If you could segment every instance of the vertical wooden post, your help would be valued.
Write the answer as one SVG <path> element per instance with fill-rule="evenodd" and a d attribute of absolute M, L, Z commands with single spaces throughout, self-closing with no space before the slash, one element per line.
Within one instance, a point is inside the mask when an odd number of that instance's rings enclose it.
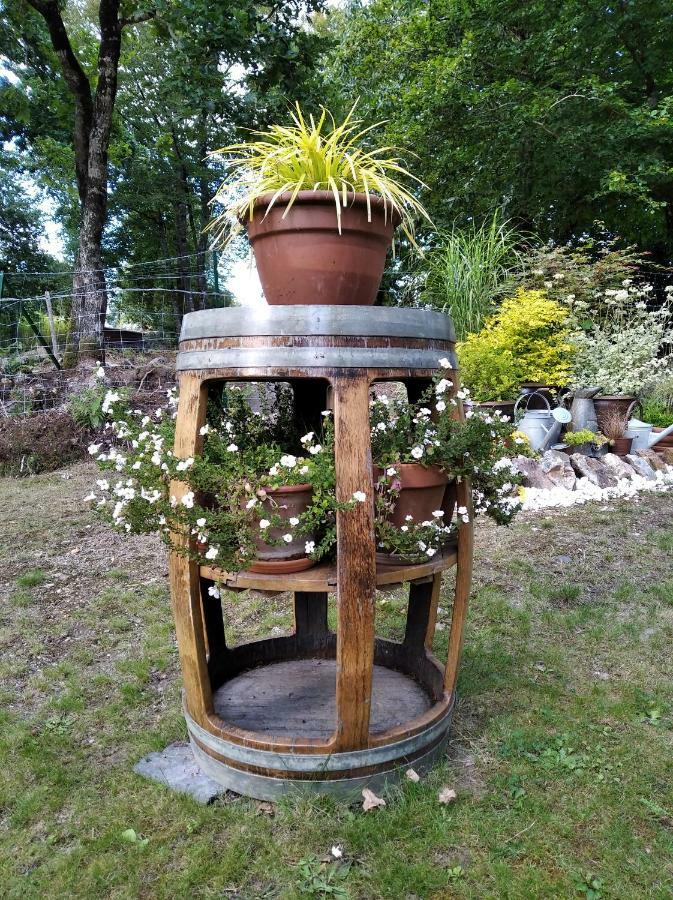
<path fill-rule="evenodd" d="M 448 646 L 448 653 L 444 676 L 444 685 L 446 692 L 453 695 L 456 685 L 463 639 L 463 635 L 471 584 L 473 547 L 473 512 L 471 483 L 469 479 L 463 478 L 456 485 L 456 500 L 458 508 L 465 507 L 469 516 L 469 523 L 461 523 L 458 535 L 457 561 L 454 600 Z"/>
<path fill-rule="evenodd" d="M 425 648 L 432 653 L 434 636 L 436 627 L 437 613 L 442 582 L 442 572 L 436 574 L 433 578 L 429 613 L 425 638 Z"/>
<path fill-rule="evenodd" d="M 374 525 L 374 497 L 369 422 L 369 377 L 360 373 L 356 376 L 335 378 L 333 382 L 337 499 L 342 502 L 351 501 L 354 492 L 362 491 L 366 498 L 351 509 L 337 512 L 338 561 L 337 566 L 337 675 L 336 692 L 337 726 L 334 742 L 336 750 L 360 749 L 368 746 L 373 667 L 376 578 Z"/>
<path fill-rule="evenodd" d="M 328 595 L 324 592 L 294 592 L 294 610 L 296 642 L 299 650 L 318 651 L 327 646 L 329 635 L 327 618 L 328 604 Z"/>
<path fill-rule="evenodd" d="M 434 634 L 434 623 L 436 619 L 436 609 L 441 581 L 441 573 L 436 575 L 429 581 L 409 585 L 409 598 L 407 618 L 405 630 L 404 643 L 410 650 L 416 653 L 423 653 L 423 648 L 427 647 L 428 635 Z"/>
<path fill-rule="evenodd" d="M 212 692 L 206 659 L 206 647 L 200 589 L 199 564 L 180 553 L 174 551 L 170 553 L 169 566 L 172 599 L 176 628 L 176 636 L 183 674 L 186 703 L 189 714 L 198 723 L 204 726 L 208 714 L 212 711 Z M 179 400 L 174 451 L 176 457 L 184 459 L 201 452 L 202 440 L 199 431 L 205 420 L 207 397 L 207 389 L 199 376 L 191 373 L 183 373 L 179 380 Z M 188 489 L 182 482 L 171 482 L 171 495 L 180 500 Z M 174 547 L 186 547 L 191 539 L 189 534 L 174 535 Z"/>

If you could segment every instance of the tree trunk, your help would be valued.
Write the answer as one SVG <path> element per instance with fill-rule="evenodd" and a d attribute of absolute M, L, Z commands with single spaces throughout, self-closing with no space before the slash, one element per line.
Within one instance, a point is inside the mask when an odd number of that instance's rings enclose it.
<path fill-rule="evenodd" d="M 123 21 L 119 16 L 120 0 L 99 0 L 100 40 L 97 65 L 98 79 L 93 99 L 90 82 L 72 48 L 61 14 L 59 0 L 26 0 L 43 17 L 48 28 L 53 47 L 59 59 L 64 77 L 75 103 L 74 133 L 75 169 L 81 206 L 81 222 L 73 285 L 71 325 L 63 361 L 64 367 L 72 367 L 89 357 L 104 362 L 104 326 L 107 309 L 107 292 L 102 252 L 102 238 L 107 215 L 108 152 L 116 94 L 122 31 L 125 24 L 137 23 L 153 16 L 155 12 L 141 13 Z"/>

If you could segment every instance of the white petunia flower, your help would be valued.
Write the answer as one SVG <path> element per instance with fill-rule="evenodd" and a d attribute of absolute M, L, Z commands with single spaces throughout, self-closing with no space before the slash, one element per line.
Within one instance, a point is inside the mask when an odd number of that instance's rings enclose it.
<path fill-rule="evenodd" d="M 411 455 L 416 459 L 420 459 L 423 455 L 424 452 L 422 447 L 416 446 L 411 449 Z"/>
<path fill-rule="evenodd" d="M 205 424 L 199 429 L 199 433 L 202 437 L 203 436 L 207 435 L 210 431 L 211 430 L 209 424 Z"/>
<path fill-rule="evenodd" d="M 309 555 L 313 553 L 315 549 L 315 542 L 313 541 L 306 541 L 305 546 L 305 550 L 306 554 L 310 554 Z"/>
<path fill-rule="evenodd" d="M 301 436 L 300 440 L 302 444 L 310 443 L 313 440 L 314 434 L 313 430 L 302 437 Z"/>
<path fill-rule="evenodd" d="M 220 597 L 220 592 L 217 586 L 215 585 L 211 585 L 208 589 L 208 595 L 214 597 L 215 599 L 219 599 Z"/>
<path fill-rule="evenodd" d="M 444 515 L 444 511 L 440 509 L 433 511 L 432 514 L 434 517 L 439 518 L 443 516 Z"/>
<path fill-rule="evenodd" d="M 210 546 L 205 555 L 205 558 L 211 560 L 217 558 L 219 551 L 218 547 Z"/>
<path fill-rule="evenodd" d="M 234 452 L 238 451 L 238 446 L 234 443 L 230 443 L 226 448 L 228 452 Z"/>
<path fill-rule="evenodd" d="M 316 455 L 322 451 L 322 445 L 321 447 L 320 443 L 309 448 L 309 453 L 312 455 Z"/>
<path fill-rule="evenodd" d="M 437 402 L 435 407 L 437 411 L 442 412 L 446 409 L 446 403 L 441 400 Z"/>
<path fill-rule="evenodd" d="M 282 536 L 283 541 L 284 541 L 288 544 L 292 542 L 293 538 L 291 534 L 287 533 Z"/>
<path fill-rule="evenodd" d="M 389 467 L 386 471 L 386 475 L 391 477 L 397 474 L 397 470 L 393 467 Z"/>
<path fill-rule="evenodd" d="M 297 459 L 294 455 L 286 454 L 281 457 L 280 461 L 280 465 L 287 468 L 292 468 L 297 464 Z"/>
<path fill-rule="evenodd" d="M 197 527 L 201 528 L 205 527 L 206 523 L 206 519 L 205 517 L 201 517 L 196 520 Z"/>
<path fill-rule="evenodd" d="M 98 454 L 99 451 L 101 446 L 102 445 L 93 443 L 89 445 L 88 449 L 88 453 L 93 456 L 97 454 Z"/>
<path fill-rule="evenodd" d="M 265 529 L 269 527 L 271 523 L 268 519 L 261 519 L 259 522 L 259 528 L 261 529 Z"/>
<path fill-rule="evenodd" d="M 449 359 L 445 357 L 440 359 L 439 360 L 439 365 L 443 368 L 451 368 L 451 363 Z"/>
<path fill-rule="evenodd" d="M 467 508 L 464 506 L 459 506 L 457 509 L 457 514 L 462 516 L 467 514 Z"/>
<path fill-rule="evenodd" d="M 358 490 L 353 492 L 352 497 L 355 501 L 362 503 L 366 501 L 366 493 L 360 490 Z"/>
<path fill-rule="evenodd" d="M 426 551 L 427 556 L 430 557 L 434 556 L 436 552 L 436 548 L 428 547 Z"/>
<path fill-rule="evenodd" d="M 83 502 L 89 502 L 94 501 L 97 499 L 97 495 L 92 492 L 83 498 Z"/>
<path fill-rule="evenodd" d="M 297 526 L 299 523 L 299 519 L 296 517 L 292 517 L 289 519 L 289 523 L 293 526 Z"/>
<path fill-rule="evenodd" d="M 189 491 L 182 497 L 181 501 L 182 505 L 189 509 L 193 508 L 195 496 L 193 491 Z"/>
<path fill-rule="evenodd" d="M 254 507 L 257 503 L 257 499 L 253 497 L 253 498 L 249 499 L 246 504 L 246 509 L 250 509 Z"/>

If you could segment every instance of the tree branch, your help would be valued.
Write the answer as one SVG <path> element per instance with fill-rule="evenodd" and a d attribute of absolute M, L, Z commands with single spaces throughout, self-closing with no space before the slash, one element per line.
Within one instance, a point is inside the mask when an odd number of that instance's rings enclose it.
<path fill-rule="evenodd" d="M 121 28 L 131 25 L 139 24 L 152 19 L 156 17 L 157 13 L 156 8 L 145 12 L 137 12 L 129 16 L 121 18 L 120 23 Z"/>
<path fill-rule="evenodd" d="M 43 17 L 47 26 L 53 48 L 59 60 L 65 81 L 75 100 L 74 142 L 76 175 L 80 200 L 84 202 L 87 189 L 87 167 L 89 138 L 93 117 L 93 102 L 90 82 L 72 48 L 60 11 L 57 0 L 27 0 L 25 1 Z"/>

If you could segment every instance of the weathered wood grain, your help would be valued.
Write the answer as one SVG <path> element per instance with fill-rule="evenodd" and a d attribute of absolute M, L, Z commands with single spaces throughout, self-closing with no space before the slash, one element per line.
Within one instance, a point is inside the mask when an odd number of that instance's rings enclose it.
<path fill-rule="evenodd" d="M 357 502 L 353 508 L 339 511 L 337 515 L 337 686 L 337 727 L 335 735 L 335 749 L 356 749 L 368 746 L 374 640 L 375 592 L 376 586 L 373 479 L 369 422 L 369 379 L 365 373 L 354 377 L 341 377 L 333 380 L 335 444 L 335 467 L 337 486 L 337 499 L 342 502 L 351 501 L 355 492 L 364 492 L 366 502 Z"/>

